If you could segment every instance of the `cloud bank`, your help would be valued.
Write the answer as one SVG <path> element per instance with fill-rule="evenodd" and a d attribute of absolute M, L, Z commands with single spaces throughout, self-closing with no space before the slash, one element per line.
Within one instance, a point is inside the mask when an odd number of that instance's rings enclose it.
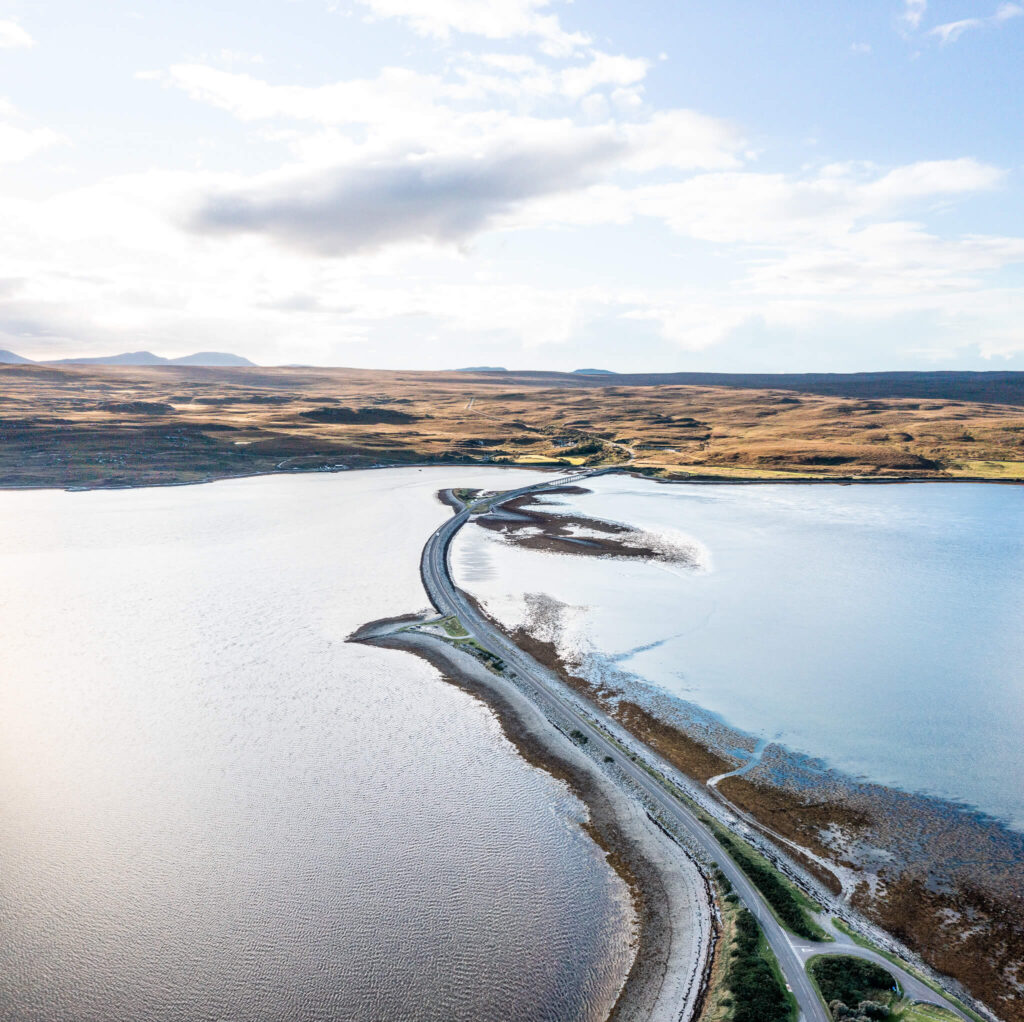
<path fill-rule="evenodd" d="M 620 154 L 625 144 L 606 134 L 592 134 L 565 144 L 494 152 L 475 158 L 429 158 L 398 163 L 344 168 L 301 175 L 269 186 L 210 195 L 189 221 L 193 230 L 208 233 L 260 232 L 314 254 L 329 256 L 349 255 L 401 241 L 463 242 L 487 227 L 496 215 L 506 212 L 525 199 L 573 189 Z"/>
<path fill-rule="evenodd" d="M 878 357 L 918 348 L 1024 355 L 1024 289 L 1019 285 L 1024 243 L 1004 211 L 1018 170 L 970 155 L 944 136 L 928 152 L 945 158 L 888 160 L 890 138 L 859 159 L 828 157 L 827 151 L 684 105 L 702 85 L 666 87 L 676 69 L 659 54 L 621 53 L 602 34 L 577 28 L 586 9 L 536 0 L 356 0 L 341 13 L 324 13 L 328 5 L 283 5 L 330 20 L 346 58 L 307 68 L 281 56 L 268 32 L 243 44 L 265 54 L 257 63 L 223 44 L 161 47 L 125 85 L 142 110 L 158 102 L 181 148 L 144 170 L 91 173 L 102 161 L 90 144 L 88 120 L 42 124 L 0 100 L 0 152 L 9 162 L 4 174 L 25 186 L 0 193 L 0 346 L 42 357 L 85 348 L 238 349 L 261 361 L 425 365 L 427 357 L 453 363 L 609 364 L 610 368 L 678 365 L 675 354 L 737 350 L 752 360 L 805 347 L 785 368 L 829 368 L 843 355 L 836 337 L 888 338 Z M 930 28 L 926 0 L 904 0 L 878 19 L 880 34 L 935 41 L 931 56 L 969 31 L 1012 24 L 1020 8 L 1009 2 L 983 17 Z M 45 50 L 20 29 L 0 36 L 23 49 L 16 63 L 33 62 Z M 359 52 L 361 34 L 388 41 L 381 60 Z M 890 59 L 883 45 L 874 46 L 871 65 Z M 87 171 L 73 176 L 77 155 Z"/>

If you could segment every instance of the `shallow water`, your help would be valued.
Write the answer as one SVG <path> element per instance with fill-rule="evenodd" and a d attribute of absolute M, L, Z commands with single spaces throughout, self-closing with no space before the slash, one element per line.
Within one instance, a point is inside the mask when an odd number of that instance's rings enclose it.
<path fill-rule="evenodd" d="M 693 545 L 695 568 L 560 555 L 515 548 L 482 528 L 463 530 L 455 546 L 455 576 L 510 625 L 525 619 L 524 593 L 545 593 L 580 610 L 565 616 L 565 647 L 632 674 L 756 737 L 770 738 L 855 776 L 967 802 L 1024 829 L 1024 490 L 1018 487 L 953 484 L 915 484 L 895 486 L 663 485 L 613 475 L 593 480 L 593 494 L 563 499 L 562 510 L 622 521 Z"/>
<path fill-rule="evenodd" d="M 367 620 L 423 608 L 417 561 L 424 538 L 450 512 L 432 499 L 436 488 L 453 483 L 502 487 L 523 482 L 524 474 L 415 469 L 322 476 L 273 477 L 193 487 L 86 493 L 0 493 L 0 613 L 5 626 L 0 668 L 0 1018 L 22 1022 L 252 1020 L 603 1019 L 629 966 L 632 913 L 624 886 L 579 826 L 585 810 L 563 785 L 521 761 L 487 709 L 410 654 L 345 644 L 346 635 Z"/>

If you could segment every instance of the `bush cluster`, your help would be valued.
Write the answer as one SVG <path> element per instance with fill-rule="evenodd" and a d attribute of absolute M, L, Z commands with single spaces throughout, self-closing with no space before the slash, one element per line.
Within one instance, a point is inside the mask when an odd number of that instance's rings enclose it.
<path fill-rule="evenodd" d="M 890 1017 L 891 1011 L 887 1005 L 872 1000 L 862 1000 L 855 1008 L 848 1006 L 840 1000 L 832 1000 L 829 1004 L 829 1009 L 835 1022 L 883 1022 Z"/>
<path fill-rule="evenodd" d="M 732 995 L 732 1022 L 789 1022 L 791 1011 L 785 989 L 767 962 L 759 952 L 760 930 L 754 917 L 744 908 L 737 915 L 735 944 L 726 982 Z"/>
<path fill-rule="evenodd" d="M 816 939 L 819 935 L 817 929 L 810 924 L 800 903 L 792 891 L 780 878 L 775 871 L 748 857 L 737 844 L 728 837 L 723 835 L 720 840 L 743 871 L 748 875 L 783 922 L 793 932 L 800 936 L 810 939 Z"/>
<path fill-rule="evenodd" d="M 896 984 L 891 975 L 875 963 L 851 956 L 839 955 L 820 956 L 811 962 L 810 972 L 827 1003 L 840 1002 L 847 1011 L 851 1010 L 847 1005 L 872 1004 L 875 995 L 893 990 Z"/>

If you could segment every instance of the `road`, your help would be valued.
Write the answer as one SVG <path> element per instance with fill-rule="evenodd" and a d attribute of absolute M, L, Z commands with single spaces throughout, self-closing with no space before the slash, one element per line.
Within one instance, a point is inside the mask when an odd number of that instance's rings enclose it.
<path fill-rule="evenodd" d="M 815 944 L 791 938 L 775 918 L 764 899 L 707 828 L 692 811 L 612 742 L 601 725 L 614 733 L 615 729 L 596 706 L 584 706 L 551 671 L 521 650 L 478 611 L 474 603 L 453 584 L 448 559 L 451 540 L 472 515 L 469 508 L 464 507 L 442 525 L 428 538 L 421 559 L 421 575 L 430 600 L 440 614 L 456 616 L 475 640 L 505 661 L 521 685 L 551 718 L 562 721 L 586 735 L 589 746 L 601 757 L 611 757 L 619 769 L 648 797 L 661 813 L 722 869 L 745 906 L 755 916 L 773 952 L 805 1022 L 833 1022 L 806 971 L 805 961 L 815 953 L 846 953 L 876 961 L 898 976 L 909 996 L 951 1007 L 920 981 L 869 950 L 861 948 L 836 930 L 842 944 Z M 510 490 L 481 503 L 494 507 L 521 496 L 568 484 L 600 473 L 580 473 L 547 483 Z M 659 756 L 637 743 L 650 763 L 659 764 Z"/>
<path fill-rule="evenodd" d="M 793 946 L 799 958 L 805 963 L 813 956 L 823 954 L 836 954 L 851 955 L 871 961 L 895 975 L 905 995 L 911 999 L 939 1005 L 953 1011 L 967 1022 L 967 1017 L 955 1009 L 952 1005 L 945 1001 L 923 982 L 907 972 L 896 967 L 882 955 L 872 950 L 856 945 L 848 935 L 828 924 L 831 934 L 836 938 L 836 943 L 824 945 L 791 939 Z"/>

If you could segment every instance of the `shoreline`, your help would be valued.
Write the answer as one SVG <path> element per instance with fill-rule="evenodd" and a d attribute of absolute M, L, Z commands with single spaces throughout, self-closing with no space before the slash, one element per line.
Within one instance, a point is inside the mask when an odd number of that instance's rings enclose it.
<path fill-rule="evenodd" d="M 371 622 L 357 630 L 347 640 L 412 653 L 432 664 L 445 682 L 463 689 L 492 710 L 505 736 L 525 761 L 566 784 L 587 809 L 589 820 L 584 828 L 629 890 L 635 919 L 634 956 L 611 1012 L 608 1022 L 676 1022 L 688 1008 L 695 1019 L 704 997 L 717 937 L 712 906 L 714 902 L 708 878 L 687 853 L 649 818 L 642 808 L 608 773 L 509 682 L 493 674 L 476 659 L 440 637 L 419 632 L 394 630 L 411 622 L 408 616 Z"/>
<path fill-rule="evenodd" d="M 575 466 L 563 464 L 529 464 L 497 463 L 469 460 L 448 460 L 347 466 L 320 466 L 308 468 L 293 468 L 215 475 L 197 479 L 179 479 L 87 485 L 56 481 L 36 484 L 10 484 L 0 481 L 0 492 L 25 492 L 58 490 L 64 492 L 91 492 L 206 485 L 226 481 L 278 476 L 328 475 L 396 469 L 446 468 L 493 469 L 546 472 L 558 475 L 575 470 Z M 838 485 L 971 484 L 1024 486 L 1024 479 L 977 476 L 839 476 L 734 476 L 700 475 L 665 477 L 615 463 L 581 466 L 589 470 L 604 469 L 662 485 L 692 484 L 697 485 Z"/>
<path fill-rule="evenodd" d="M 1017 1021 L 1024 1018 L 1006 980 L 1024 960 L 1024 835 L 973 807 L 848 776 L 770 741 L 748 772 L 708 785 L 713 776 L 749 762 L 734 752 L 744 743 L 753 747 L 754 738 L 673 699 L 649 701 L 644 691 L 605 676 L 590 681 L 585 662 L 565 662 L 547 629 L 539 636 L 544 614 L 511 633 L 471 596 L 477 611 L 586 700 L 591 700 L 621 726 L 665 759 L 673 769 L 758 835 L 757 848 L 837 916 L 870 934 L 877 943 L 939 980 L 975 1009 Z"/>
<path fill-rule="evenodd" d="M 805 832 L 793 834 L 796 840 L 804 842 L 819 824 L 827 824 L 824 811 L 811 814 L 805 798 L 801 796 L 801 786 L 796 783 L 790 791 L 785 786 L 774 783 L 767 773 L 768 768 L 782 751 L 795 760 L 796 755 L 777 747 L 766 755 L 763 770 L 755 769 L 743 777 L 725 778 L 722 783 L 723 794 L 735 796 L 736 801 L 728 800 L 728 805 L 747 810 L 762 823 L 771 838 L 772 826 L 779 826 L 778 820 L 789 820 L 792 827 Z M 895 928 L 902 925 L 902 919 L 912 915 L 917 919 L 922 919 L 923 904 L 936 914 L 944 912 L 958 912 L 965 907 L 968 915 L 976 910 L 971 902 L 964 904 L 954 897 L 952 901 L 935 900 L 935 892 L 928 890 L 932 879 L 927 868 L 921 876 L 918 886 L 903 888 L 894 882 L 889 885 L 895 896 L 891 910 L 883 918 L 871 913 L 871 919 L 893 930 L 901 940 L 914 939 L 914 932 L 901 933 Z M 810 479 L 745 478 L 708 478 L 660 479 L 621 468 L 620 472 L 651 481 L 667 483 L 701 483 L 713 485 L 732 484 L 760 485 L 779 482 L 789 485 L 804 483 L 851 485 L 855 482 L 882 484 L 921 482 L 998 482 L 1020 484 L 1017 480 L 916 478 L 860 478 L 847 480 L 837 477 Z M 186 485 L 268 475 L 310 475 L 314 470 L 324 474 L 324 470 L 284 469 L 279 471 L 272 471 L 230 476 L 219 476 L 207 479 L 145 484 L 141 486 L 129 484 L 110 487 L 75 488 L 70 492 L 83 492 L 87 489 L 125 489 L 144 488 L 148 485 L 157 486 Z M 537 466 L 517 466 L 489 465 L 478 462 L 452 463 L 427 463 L 382 464 L 350 469 L 336 469 L 332 471 L 362 471 L 370 469 L 412 468 L 451 468 L 457 464 L 475 468 L 493 467 L 498 468 L 517 467 L 535 470 Z M 851 809 L 844 794 L 834 789 L 820 792 L 819 802 L 828 801 L 834 812 Z M 842 851 L 841 858 L 846 858 L 849 850 L 840 847 L 846 839 L 840 832 L 838 842 L 827 850 L 827 854 L 835 855 Z M 870 903 L 863 894 L 853 901 L 854 906 L 862 910 L 870 909 Z M 951 926 L 945 935 L 947 943 L 957 937 L 959 931 Z M 11 491 L 25 489 L 55 489 L 51 486 L 7 487 Z M 928 796 L 917 796 L 894 789 L 895 794 L 927 801 Z M 852 833 L 857 840 L 856 821 L 852 821 L 846 833 Z M 964 817 L 972 815 L 968 808 L 952 806 L 954 810 L 959 808 Z M 766 790 L 773 800 L 773 806 L 765 807 Z M 946 956 L 951 952 L 938 943 L 934 945 Z M 937 823 L 948 825 L 950 820 L 939 817 Z M 991 1003 L 991 998 L 982 991 L 977 993 Z M 713 743 L 704 745 L 706 751 L 714 751 Z M 690 736 L 694 744 L 699 744 L 699 738 Z M 498 718 L 502 720 L 501 713 L 492 707 Z M 930 799 L 929 805 L 936 805 L 938 800 Z M 891 812 L 894 804 L 890 802 L 887 807 Z M 869 884 L 868 895 L 874 896 Z M 766 814 L 771 823 L 763 821 Z M 855 778 L 849 778 L 848 782 L 856 782 Z M 840 817 L 840 829 L 844 825 Z M 808 848 L 815 847 L 812 841 Z M 826 773 L 819 770 L 818 775 Z"/>

